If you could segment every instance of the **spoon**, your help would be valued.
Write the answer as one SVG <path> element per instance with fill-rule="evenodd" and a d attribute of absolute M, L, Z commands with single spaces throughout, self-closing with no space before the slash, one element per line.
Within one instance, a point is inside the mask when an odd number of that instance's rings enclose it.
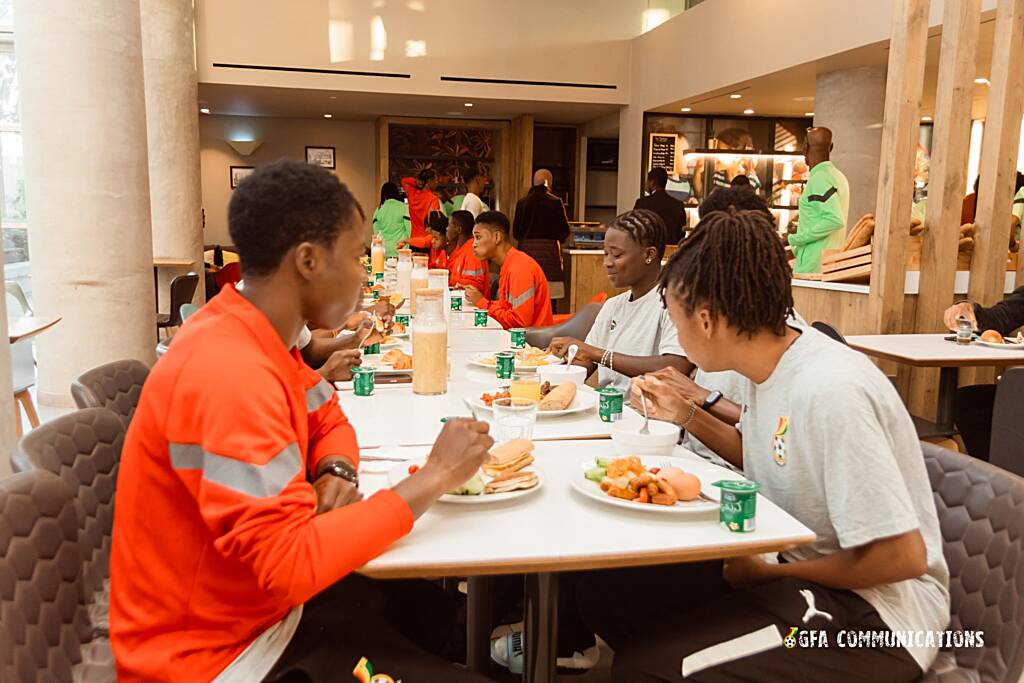
<path fill-rule="evenodd" d="M 481 421 L 471 401 L 467 398 L 463 396 L 463 401 L 469 410 L 474 420 Z"/>
<path fill-rule="evenodd" d="M 566 366 L 571 366 L 573 363 L 573 361 L 579 350 L 578 344 L 571 344 L 568 349 Z"/>
<path fill-rule="evenodd" d="M 650 435 L 648 411 L 645 393 L 641 390 L 640 394 L 641 398 L 642 408 L 644 416 L 644 422 L 639 434 L 644 435 Z"/>

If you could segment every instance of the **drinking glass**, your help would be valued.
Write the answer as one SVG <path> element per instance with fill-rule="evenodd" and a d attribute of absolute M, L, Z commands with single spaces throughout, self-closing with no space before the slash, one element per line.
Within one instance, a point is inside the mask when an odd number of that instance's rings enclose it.
<path fill-rule="evenodd" d="M 541 399 L 541 385 L 538 373 L 534 372 L 518 372 L 513 374 L 510 389 L 510 394 L 512 398 L 522 398 L 534 400 L 539 403 Z"/>
<path fill-rule="evenodd" d="M 493 401 L 493 411 L 497 432 L 497 442 L 502 443 L 516 439 L 532 439 L 533 430 L 536 420 L 538 403 L 530 399 L 520 398 L 503 398 Z"/>

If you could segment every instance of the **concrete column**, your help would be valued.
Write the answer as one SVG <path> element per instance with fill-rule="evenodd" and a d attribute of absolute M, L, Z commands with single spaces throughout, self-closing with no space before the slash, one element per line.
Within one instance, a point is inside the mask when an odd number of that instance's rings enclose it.
<path fill-rule="evenodd" d="M 192 259 L 191 270 L 201 275 L 194 302 L 204 302 L 202 206 L 198 120 L 197 79 L 195 60 L 193 8 L 191 0 L 140 0 L 148 142 L 149 178 L 154 258 Z M 159 278 L 160 312 L 169 312 L 169 281 L 190 269 L 160 269 Z"/>
<path fill-rule="evenodd" d="M 17 62 L 22 111 L 29 238 L 36 314 L 62 316 L 64 321 L 37 339 L 39 401 L 44 404 L 70 406 L 69 383 L 84 370 L 123 357 L 153 362 L 156 342 L 145 110 L 139 0 L 14 0 L 18 26 Z"/>
<path fill-rule="evenodd" d="M 851 224 L 865 214 L 875 210 L 885 96 L 886 68 L 871 66 L 818 74 L 814 107 L 814 125 L 829 127 L 834 133 L 834 149 L 831 160 L 845 174 L 850 184 L 850 220 Z"/>
<path fill-rule="evenodd" d="M 638 105 L 630 105 L 619 109 L 619 153 L 617 183 L 617 215 L 631 209 L 642 190 L 642 174 L 646 172 L 642 156 L 643 142 L 643 110 Z"/>

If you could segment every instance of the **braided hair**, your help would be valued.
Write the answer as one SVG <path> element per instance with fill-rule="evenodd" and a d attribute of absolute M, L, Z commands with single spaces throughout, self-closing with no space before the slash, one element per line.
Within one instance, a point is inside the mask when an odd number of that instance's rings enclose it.
<path fill-rule="evenodd" d="M 617 229 L 627 233 L 633 241 L 642 247 L 655 247 L 657 254 L 659 262 L 664 255 L 667 238 L 667 229 L 661 217 L 652 211 L 645 209 L 634 209 L 619 215 L 608 224 L 606 230 Z"/>
<path fill-rule="evenodd" d="M 723 317 L 740 332 L 750 335 L 767 328 L 777 335 L 785 334 L 786 322 L 793 309 L 791 270 L 782 245 L 771 221 L 760 211 L 739 211 L 731 207 L 724 211 L 711 212 L 703 218 L 688 239 L 684 240 L 663 271 L 660 286 L 663 301 L 668 294 L 677 297 L 688 315 L 692 315 L 697 305 L 708 304 L 712 318 Z"/>

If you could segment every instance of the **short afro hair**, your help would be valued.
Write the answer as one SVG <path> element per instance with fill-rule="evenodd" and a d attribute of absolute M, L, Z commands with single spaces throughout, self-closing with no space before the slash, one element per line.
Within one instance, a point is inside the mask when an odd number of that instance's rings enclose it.
<path fill-rule="evenodd" d="M 667 239 L 667 229 L 662 218 L 654 212 L 646 209 L 634 209 L 619 215 L 608 224 L 606 230 L 617 229 L 627 233 L 635 243 L 644 248 L 655 247 L 659 261 L 664 255 Z"/>
<path fill-rule="evenodd" d="M 482 212 L 476 217 L 475 224 L 479 225 L 482 224 L 493 230 L 499 230 L 510 236 L 511 228 L 509 220 L 505 214 L 500 211 L 493 210 Z"/>
<path fill-rule="evenodd" d="M 229 231 L 233 244 L 237 247 L 243 276 L 258 276 L 271 274 L 277 270 L 285 254 L 292 248 L 304 242 L 311 242 L 327 246 L 333 245 L 342 229 L 365 220 L 363 209 L 347 187 L 332 173 L 320 167 L 297 161 L 281 160 L 259 167 L 235 189 L 228 208 Z"/>
<path fill-rule="evenodd" d="M 467 235 L 471 235 L 475 220 L 472 213 L 466 210 L 457 210 L 452 213 L 449 219 L 449 224 L 453 224 L 459 227 L 461 234 Z"/>
<path fill-rule="evenodd" d="M 661 167 L 657 167 L 650 170 L 647 177 L 653 183 L 656 188 L 662 189 L 666 188 L 668 180 L 668 175 L 666 169 Z"/>
<path fill-rule="evenodd" d="M 698 209 L 700 219 L 715 211 L 724 211 L 732 207 L 741 211 L 760 211 L 770 218 L 774 223 L 775 219 L 771 213 L 765 199 L 750 190 L 751 188 L 738 187 L 720 188 L 714 190 L 700 205 Z"/>

